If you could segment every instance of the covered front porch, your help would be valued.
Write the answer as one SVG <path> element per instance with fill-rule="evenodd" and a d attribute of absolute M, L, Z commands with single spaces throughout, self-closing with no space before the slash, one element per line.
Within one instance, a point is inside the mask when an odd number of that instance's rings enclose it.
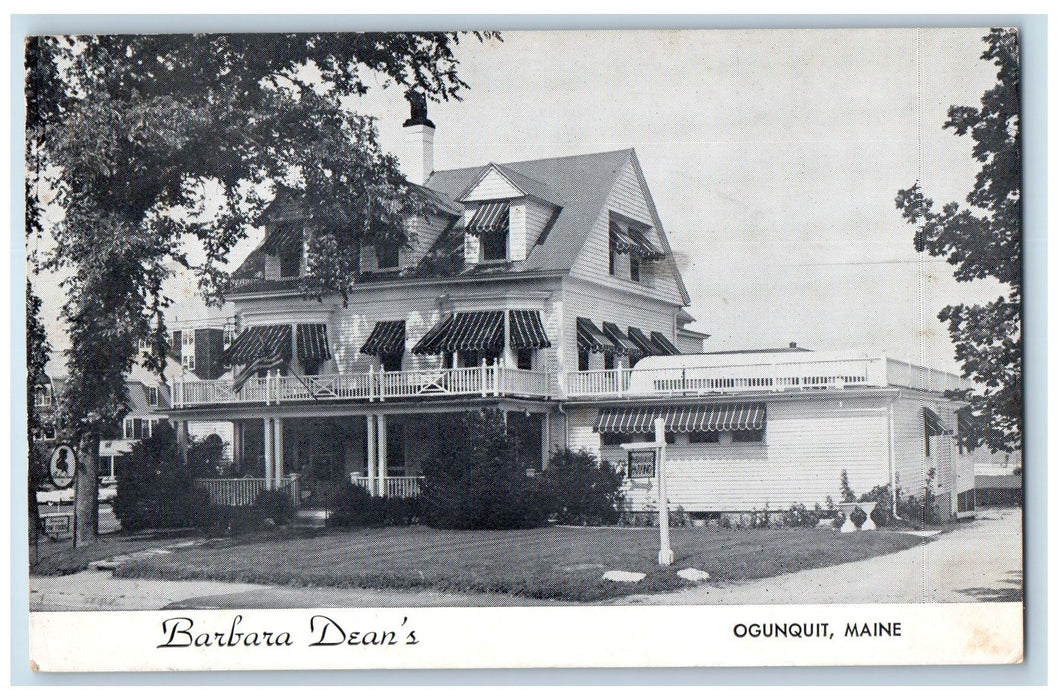
<path fill-rule="evenodd" d="M 446 406 L 387 406 L 385 410 L 334 412 L 329 414 L 298 412 L 294 408 L 265 415 L 246 415 L 233 418 L 232 462 L 227 474 L 219 478 L 200 479 L 196 482 L 208 490 L 213 504 L 229 506 L 250 506 L 264 489 L 286 491 L 298 507 L 327 507 L 345 483 L 361 486 L 374 496 L 409 498 L 419 495 L 424 479 L 424 465 L 431 459 L 444 459 L 446 419 L 458 412 L 486 407 L 500 409 L 519 447 L 518 451 L 528 472 L 545 468 L 558 418 L 549 403 L 501 402 Z M 178 439 L 186 446 L 187 426 L 194 416 L 186 415 L 178 417 Z"/>

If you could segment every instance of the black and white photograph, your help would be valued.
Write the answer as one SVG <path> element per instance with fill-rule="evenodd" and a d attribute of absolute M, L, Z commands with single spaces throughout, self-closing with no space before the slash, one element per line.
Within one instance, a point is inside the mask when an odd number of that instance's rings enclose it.
<path fill-rule="evenodd" d="M 341 668 L 343 652 L 353 668 L 623 665 L 632 653 L 587 642 L 658 614 L 672 621 L 673 658 L 644 657 L 641 665 L 1008 664 L 1023 660 L 1021 53 L 1015 27 L 919 28 L 87 34 L 28 36 L 24 47 L 26 328 L 30 657 L 39 670 Z M 569 632 L 576 649 L 489 650 L 461 658 L 448 649 L 486 613 L 524 622 L 588 614 L 599 626 Z M 58 629 L 109 629 L 144 656 L 73 642 Z M 695 656 L 682 640 L 705 634 L 720 652 Z M 725 615 L 712 631 L 691 628 L 712 615 Z"/>

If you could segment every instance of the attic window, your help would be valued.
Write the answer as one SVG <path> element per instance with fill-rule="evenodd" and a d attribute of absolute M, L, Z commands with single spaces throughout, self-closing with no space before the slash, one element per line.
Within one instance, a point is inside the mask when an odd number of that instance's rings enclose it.
<path fill-rule="evenodd" d="M 508 256 L 508 236 L 510 225 L 509 202 L 505 201 L 483 202 L 468 223 L 466 229 L 468 233 L 480 237 L 481 261 L 507 260 Z"/>
<path fill-rule="evenodd" d="M 377 268 L 381 270 L 386 269 L 394 269 L 399 267 L 399 255 L 400 247 L 399 243 L 387 241 L 380 241 L 375 247 L 377 263 Z"/>
<path fill-rule="evenodd" d="M 150 386 L 146 387 L 146 391 L 147 401 L 149 405 L 153 407 L 157 407 L 159 403 L 158 387 Z"/>

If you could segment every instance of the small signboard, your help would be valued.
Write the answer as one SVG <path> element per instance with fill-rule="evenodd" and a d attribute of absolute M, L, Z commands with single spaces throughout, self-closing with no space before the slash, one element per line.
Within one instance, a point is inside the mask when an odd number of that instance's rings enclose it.
<path fill-rule="evenodd" d="M 41 514 L 41 518 L 45 533 L 51 540 L 58 540 L 68 538 L 72 532 L 72 513 L 52 513 L 50 514 Z"/>
<path fill-rule="evenodd" d="M 644 450 L 630 450 L 628 454 L 628 472 L 629 478 L 654 478 L 656 474 L 656 452 L 652 449 L 646 449 Z"/>
<path fill-rule="evenodd" d="M 51 480 L 56 487 L 60 489 L 68 488 L 73 482 L 76 471 L 77 463 L 76 452 L 69 444 L 59 444 L 54 449 L 50 457 L 49 472 Z"/>

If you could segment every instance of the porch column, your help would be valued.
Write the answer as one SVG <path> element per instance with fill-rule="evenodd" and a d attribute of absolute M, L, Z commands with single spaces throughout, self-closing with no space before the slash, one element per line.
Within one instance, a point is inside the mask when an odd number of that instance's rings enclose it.
<path fill-rule="evenodd" d="M 376 441 L 375 418 L 374 414 L 366 414 L 367 454 L 367 463 L 368 491 L 374 496 L 376 485 L 377 466 L 376 449 Z"/>
<path fill-rule="evenodd" d="M 274 431 L 273 440 L 275 449 L 274 470 L 274 476 L 275 486 L 278 487 L 284 475 L 284 458 L 283 435 L 283 418 L 274 418 Z"/>
<path fill-rule="evenodd" d="M 502 366 L 509 368 L 517 368 L 517 356 L 514 349 L 511 344 L 510 325 L 510 310 L 504 310 L 504 343 L 502 359 Z"/>
<path fill-rule="evenodd" d="M 266 489 L 270 487 L 272 483 L 274 471 L 274 449 L 273 428 L 272 419 L 267 417 L 263 419 L 264 423 L 264 428 L 263 432 L 264 440 L 263 451 L 265 463 L 265 483 Z"/>
<path fill-rule="evenodd" d="M 385 414 L 378 414 L 378 484 L 377 491 L 378 495 L 385 496 L 386 492 L 387 464 L 388 460 L 387 449 L 387 418 Z"/>
<path fill-rule="evenodd" d="M 241 470 L 242 454 L 242 421 L 232 421 L 233 428 L 232 439 L 232 458 L 233 470 Z"/>
<path fill-rule="evenodd" d="M 177 442 L 178 452 L 182 463 L 186 463 L 188 444 L 188 425 L 187 421 L 178 421 L 177 424 L 176 438 Z"/>
<path fill-rule="evenodd" d="M 545 412 L 541 414 L 541 441 L 542 445 L 541 466 L 541 470 L 546 470 L 549 464 L 550 444 L 550 427 L 549 414 Z"/>

